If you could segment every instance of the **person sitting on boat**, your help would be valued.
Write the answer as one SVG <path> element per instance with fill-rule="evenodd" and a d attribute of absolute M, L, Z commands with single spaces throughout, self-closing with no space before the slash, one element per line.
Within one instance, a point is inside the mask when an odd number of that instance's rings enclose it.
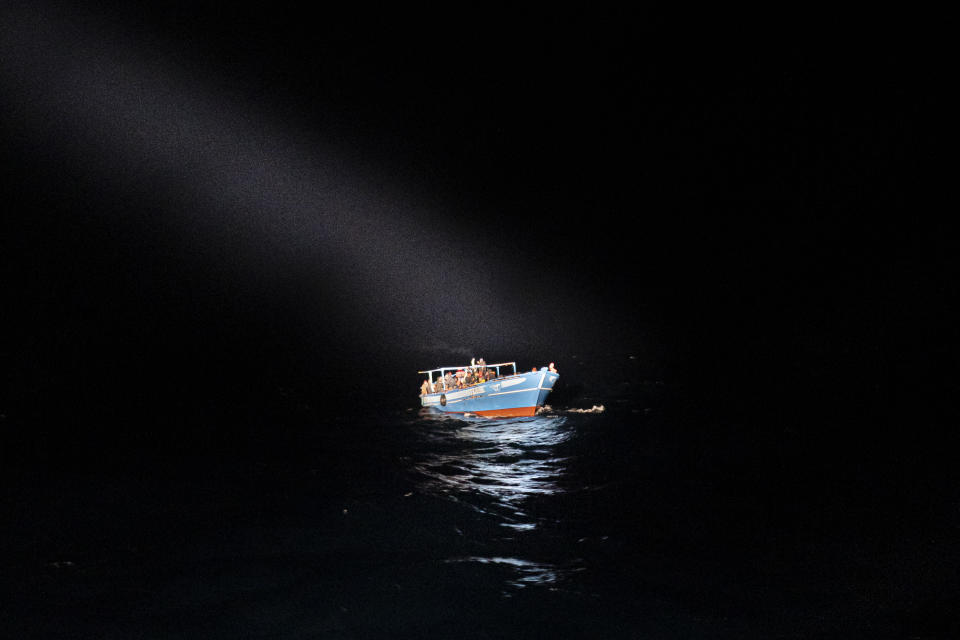
<path fill-rule="evenodd" d="M 454 387 L 454 377 L 448 370 L 443 379 L 445 385 L 448 390 Z"/>
<path fill-rule="evenodd" d="M 473 385 L 476 381 L 475 375 L 472 369 L 467 371 L 463 381 L 466 386 Z"/>
<path fill-rule="evenodd" d="M 549 364 L 548 370 L 553 373 L 557 373 L 557 369 L 555 367 L 555 363 L 551 362 Z"/>
<path fill-rule="evenodd" d="M 431 392 L 431 386 L 429 382 L 429 380 L 425 379 L 422 384 L 421 387 L 421 395 L 426 395 Z"/>

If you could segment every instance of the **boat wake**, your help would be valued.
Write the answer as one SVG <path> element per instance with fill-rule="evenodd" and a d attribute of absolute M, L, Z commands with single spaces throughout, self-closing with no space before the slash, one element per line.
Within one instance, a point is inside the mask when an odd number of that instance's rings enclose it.
<path fill-rule="evenodd" d="M 567 413 L 602 413 L 606 410 L 604 405 L 593 405 L 590 409 L 586 409 L 576 408 L 566 410 Z"/>
<path fill-rule="evenodd" d="M 606 410 L 604 405 L 593 405 L 590 409 L 575 408 L 555 410 L 549 405 L 545 405 L 538 410 L 538 414 L 544 413 L 555 414 L 569 413 L 580 414 L 595 414 L 602 413 Z"/>

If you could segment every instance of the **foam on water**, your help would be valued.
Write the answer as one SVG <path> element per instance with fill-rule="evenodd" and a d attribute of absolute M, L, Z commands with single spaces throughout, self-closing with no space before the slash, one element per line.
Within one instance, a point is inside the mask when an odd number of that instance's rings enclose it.
<path fill-rule="evenodd" d="M 555 410 L 549 405 L 545 405 L 538 410 L 538 413 L 560 413 L 583 414 L 591 414 L 602 413 L 606 410 L 604 405 L 593 405 L 590 409 L 578 408 L 561 409 Z"/>

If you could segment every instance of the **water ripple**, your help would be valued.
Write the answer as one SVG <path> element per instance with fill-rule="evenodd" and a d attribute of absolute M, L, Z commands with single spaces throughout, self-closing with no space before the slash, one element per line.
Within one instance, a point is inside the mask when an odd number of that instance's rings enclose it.
<path fill-rule="evenodd" d="M 564 477 L 565 456 L 557 455 L 556 447 L 567 441 L 573 433 L 562 416 L 537 417 L 500 420 L 452 420 L 425 413 L 417 423 L 424 445 L 413 464 L 421 492 L 437 494 L 455 493 L 461 498 L 480 495 L 493 498 L 512 508 L 534 495 L 553 495 L 563 491 L 559 481 Z"/>
<path fill-rule="evenodd" d="M 517 419 L 499 419 L 453 418 L 429 412 L 422 412 L 410 425 L 418 439 L 417 451 L 411 457 L 409 469 L 420 492 L 465 505 L 481 516 L 510 531 L 510 535 L 502 538 L 508 546 L 517 542 L 517 536 L 531 536 L 546 523 L 531 502 L 563 493 L 568 460 L 566 443 L 574 436 L 573 426 L 565 416 L 551 414 Z M 515 556 L 508 547 L 506 554 L 487 557 L 475 556 L 452 558 L 445 562 L 476 562 L 495 566 L 506 573 L 503 581 L 512 588 L 554 585 L 564 572 L 556 564 Z"/>

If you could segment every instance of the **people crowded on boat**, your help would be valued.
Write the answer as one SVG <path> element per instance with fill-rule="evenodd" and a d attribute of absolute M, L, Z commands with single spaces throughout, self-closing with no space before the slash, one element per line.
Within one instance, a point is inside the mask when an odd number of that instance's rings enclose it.
<path fill-rule="evenodd" d="M 494 380 L 503 377 L 494 369 L 487 368 L 484 359 L 471 359 L 470 366 L 459 368 L 453 374 L 450 369 L 431 383 L 429 378 L 424 380 L 421 386 L 421 395 L 426 395 L 432 393 L 440 393 L 446 390 L 460 389 Z M 548 367 L 537 368 L 533 367 L 530 373 L 535 373 L 539 371 L 548 371 L 552 373 L 557 373 L 555 363 L 551 362 Z"/>

